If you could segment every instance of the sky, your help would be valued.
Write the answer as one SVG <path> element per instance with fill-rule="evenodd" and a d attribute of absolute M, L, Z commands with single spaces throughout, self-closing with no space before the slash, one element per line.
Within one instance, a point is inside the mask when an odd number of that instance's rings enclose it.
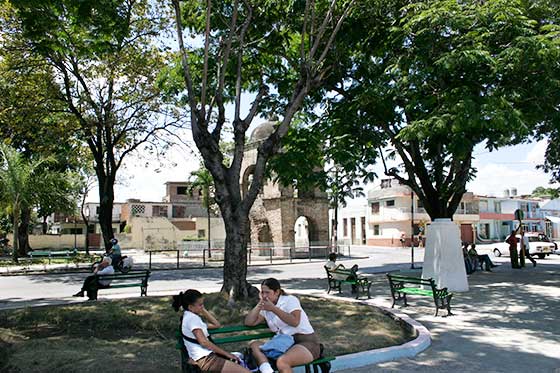
<path fill-rule="evenodd" d="M 503 148 L 497 151 L 489 152 L 480 145 L 474 151 L 475 158 L 473 164 L 477 171 L 476 178 L 467 184 L 467 189 L 475 194 L 495 196 L 503 196 L 505 189 L 517 188 L 517 194 L 529 194 L 538 186 L 549 186 L 549 175 L 536 168 L 537 164 L 543 164 L 546 147 L 546 141 L 530 143 Z M 200 160 L 195 149 L 190 149 L 182 146 L 175 148 L 168 152 L 165 159 L 158 160 L 151 160 L 134 156 L 125 161 L 125 167 L 120 173 L 119 183 L 115 188 L 116 202 L 123 202 L 130 198 L 135 198 L 145 201 L 159 202 L 165 196 L 165 188 L 164 183 L 168 181 L 183 181 L 188 179 L 190 172 L 199 168 Z M 99 199 L 95 188 L 88 197 L 88 201 L 96 203 Z M 380 178 L 383 178 L 382 166 L 377 164 L 374 168 Z M 379 184 L 379 179 L 372 184 L 364 186 L 366 191 Z M 362 204 L 363 200 L 348 200 L 349 205 Z"/>

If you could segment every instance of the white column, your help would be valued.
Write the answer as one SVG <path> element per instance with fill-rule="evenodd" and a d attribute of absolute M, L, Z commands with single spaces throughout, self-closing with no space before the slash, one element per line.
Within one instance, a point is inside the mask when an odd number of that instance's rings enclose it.
<path fill-rule="evenodd" d="M 468 284 L 462 251 L 459 227 L 449 219 L 436 219 L 427 227 L 426 240 L 426 246 L 423 267 L 422 278 L 433 278 L 438 288 L 442 288 L 446 287 L 451 291 L 461 292 L 470 290 Z"/>

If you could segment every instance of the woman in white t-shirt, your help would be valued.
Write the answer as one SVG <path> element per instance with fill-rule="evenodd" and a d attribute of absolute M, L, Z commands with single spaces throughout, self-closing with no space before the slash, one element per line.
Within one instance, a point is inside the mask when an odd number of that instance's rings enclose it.
<path fill-rule="evenodd" d="M 204 306 L 204 300 L 202 295 L 198 290 L 190 289 L 173 296 L 173 307 L 177 312 L 182 307 L 184 311 L 182 321 L 182 331 L 184 343 L 190 357 L 202 372 L 250 372 L 238 364 L 239 360 L 236 356 L 224 350 L 217 346 L 208 339 L 209 334 L 207 329 L 215 329 L 221 326 L 219 322 Z M 202 319 L 206 320 L 206 324 Z"/>
<path fill-rule="evenodd" d="M 252 326 L 265 322 L 273 332 L 292 336 L 295 344 L 277 359 L 276 363 L 279 373 L 285 373 L 292 372 L 292 367 L 310 362 L 320 357 L 320 343 L 309 320 L 298 299 L 294 296 L 285 294 L 278 281 L 272 277 L 263 281 L 261 285 L 260 301 L 249 313 L 245 319 L 245 325 Z M 260 349 L 262 342 L 254 341 L 251 345 L 252 352 L 259 365 L 260 372 L 265 373 L 273 372 L 266 356 Z"/>

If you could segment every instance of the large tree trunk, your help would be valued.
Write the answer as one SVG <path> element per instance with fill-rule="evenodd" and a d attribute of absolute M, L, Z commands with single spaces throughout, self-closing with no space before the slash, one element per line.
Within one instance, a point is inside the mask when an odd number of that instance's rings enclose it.
<path fill-rule="evenodd" d="M 18 255 L 21 257 L 27 256 L 27 254 L 31 249 L 29 242 L 29 228 L 31 217 L 31 209 L 23 208 L 21 212 L 19 225 L 17 231 L 18 251 Z"/>
<path fill-rule="evenodd" d="M 455 206 L 452 210 L 448 203 L 445 199 L 440 197 L 437 192 L 435 193 L 426 193 L 426 200 L 423 201 L 425 209 L 432 221 L 439 218 L 448 218 L 453 220 L 453 216 L 458 206 Z"/>
<path fill-rule="evenodd" d="M 210 225 L 211 227 L 210 209 L 210 205 L 208 202 L 207 210 L 208 218 L 207 216 L 208 232 L 208 258 L 211 258 L 211 230 Z"/>
<path fill-rule="evenodd" d="M 12 253 L 13 257 L 13 261 L 17 263 L 18 261 L 19 247 L 18 230 L 20 218 L 19 216 L 20 212 L 20 208 L 18 203 L 16 202 L 13 206 L 14 211 L 13 212 L 13 251 Z"/>
<path fill-rule="evenodd" d="M 332 243 L 334 250 L 334 252 L 338 253 L 338 198 L 339 197 L 335 196 L 334 217 L 332 227 L 333 225 L 332 238 Z"/>
<path fill-rule="evenodd" d="M 249 222 L 248 214 L 237 214 L 224 217 L 224 221 L 226 233 L 223 283 L 222 292 L 226 292 L 235 299 L 243 299 L 248 297 L 248 290 L 250 286 L 246 280 L 247 272 L 247 237 L 246 233 Z"/>
<path fill-rule="evenodd" d="M 112 213 L 114 201 L 114 184 L 111 177 L 104 177 L 106 176 L 99 177 L 99 173 L 98 171 L 99 189 L 99 197 L 100 203 L 99 218 L 99 222 L 102 234 L 104 245 L 107 252 L 111 249 L 111 245 L 110 240 L 114 237 L 112 227 Z"/>

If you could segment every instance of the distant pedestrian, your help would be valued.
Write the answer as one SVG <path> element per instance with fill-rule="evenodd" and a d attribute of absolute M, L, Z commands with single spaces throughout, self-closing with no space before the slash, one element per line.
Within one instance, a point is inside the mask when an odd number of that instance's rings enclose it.
<path fill-rule="evenodd" d="M 529 239 L 527 235 L 525 233 L 522 237 L 523 243 L 524 256 L 532 262 L 534 268 L 537 264 L 534 258 L 531 256 L 529 248 L 530 248 Z"/>
<path fill-rule="evenodd" d="M 400 239 L 401 245 L 404 249 L 405 245 L 406 239 L 405 233 L 402 233 Z"/>
<path fill-rule="evenodd" d="M 512 268 L 517 268 L 515 269 L 521 268 L 519 264 L 517 247 L 517 243 L 518 241 L 516 235 L 517 230 L 512 230 L 511 234 L 510 235 L 506 240 L 506 241 L 509 245 L 510 259 Z"/>

